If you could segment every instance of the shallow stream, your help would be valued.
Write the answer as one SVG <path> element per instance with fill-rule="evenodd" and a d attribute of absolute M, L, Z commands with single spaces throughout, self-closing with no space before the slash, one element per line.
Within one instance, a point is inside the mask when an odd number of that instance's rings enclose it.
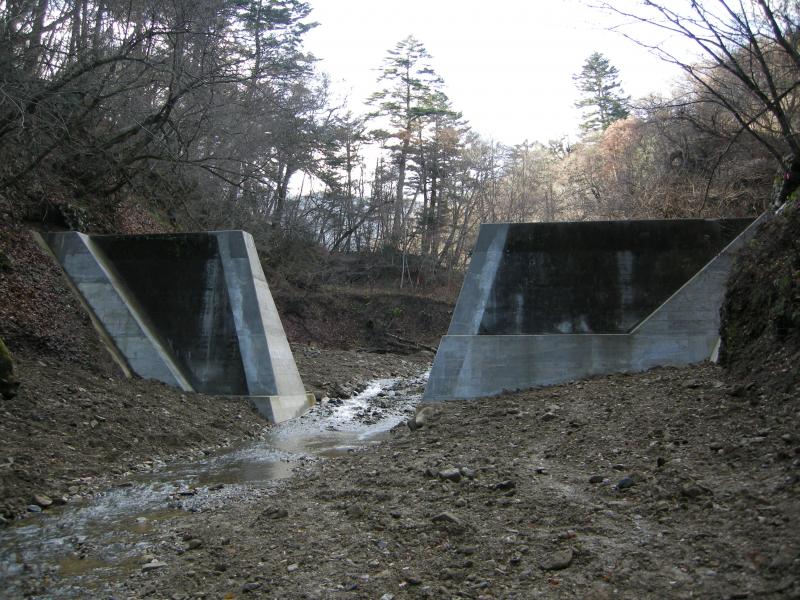
<path fill-rule="evenodd" d="M 427 374 L 409 379 L 380 379 L 372 381 L 363 392 L 349 399 L 329 401 L 318 405 L 302 417 L 268 428 L 261 439 L 229 448 L 193 461 L 175 463 L 150 473 L 134 475 L 117 487 L 95 495 L 86 502 L 51 510 L 0 531 L 0 598 L 77 598 L 90 597 L 93 590 L 99 592 L 104 581 L 142 567 L 142 559 L 155 542 L 161 522 L 229 503 L 275 494 L 282 480 L 291 476 L 294 468 L 305 463 L 343 454 L 380 441 L 391 428 L 408 418 L 419 402 Z M 31 590 L 32 581 L 40 582 Z"/>

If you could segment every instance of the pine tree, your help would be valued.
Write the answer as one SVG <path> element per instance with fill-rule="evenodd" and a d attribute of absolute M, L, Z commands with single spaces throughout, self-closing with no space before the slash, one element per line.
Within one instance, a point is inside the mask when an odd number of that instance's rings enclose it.
<path fill-rule="evenodd" d="M 403 205 L 408 163 L 412 152 L 412 142 L 415 132 L 431 114 L 433 101 L 443 84 L 442 80 L 435 72 L 430 63 L 431 57 L 422 43 L 411 35 L 397 44 L 394 49 L 388 51 L 378 81 L 385 86 L 370 97 L 369 102 L 378 109 L 371 116 L 380 116 L 388 118 L 391 130 L 385 134 L 395 142 L 391 147 L 398 174 L 395 192 L 394 212 L 390 236 L 394 244 L 399 239 L 403 212 Z"/>
<path fill-rule="evenodd" d="M 618 70 L 610 64 L 607 58 L 599 52 L 595 52 L 586 60 L 580 73 L 572 77 L 583 97 L 574 105 L 578 108 L 586 109 L 580 127 L 584 135 L 604 130 L 615 121 L 626 118 L 629 114 L 629 108 L 630 96 L 625 96 L 618 78 Z"/>

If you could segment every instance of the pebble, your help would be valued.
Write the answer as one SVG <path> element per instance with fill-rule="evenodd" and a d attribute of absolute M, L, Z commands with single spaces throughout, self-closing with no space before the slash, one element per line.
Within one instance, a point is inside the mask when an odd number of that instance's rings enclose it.
<path fill-rule="evenodd" d="M 42 511 L 42 507 L 37 504 L 32 504 L 27 506 L 27 511 L 33 513 L 41 513 Z"/>
<path fill-rule="evenodd" d="M 265 510 L 262 514 L 269 519 L 279 519 L 288 517 L 288 512 L 286 509 L 271 507 Z"/>
<path fill-rule="evenodd" d="M 292 564 L 287 566 L 287 571 L 290 573 L 292 573 L 298 570 L 299 569 L 299 565 L 298 563 L 294 563 Z"/>
<path fill-rule="evenodd" d="M 509 490 L 515 488 L 516 484 L 513 480 L 506 480 L 492 484 L 491 488 L 494 490 Z"/>
<path fill-rule="evenodd" d="M 415 417 L 408 421 L 408 426 L 413 430 L 415 430 L 430 424 L 431 421 L 435 414 L 434 408 L 430 406 L 426 406 L 416 413 Z"/>
<path fill-rule="evenodd" d="M 541 560 L 539 564 L 542 569 L 547 571 L 554 570 L 561 570 L 567 568 L 572 563 L 574 556 L 573 550 L 571 548 L 566 550 L 557 552 Z"/>
<path fill-rule="evenodd" d="M 262 584 L 258 582 L 249 582 L 245 584 L 244 584 L 242 588 L 243 593 L 244 592 L 248 592 L 257 590 L 261 588 Z"/>
<path fill-rule="evenodd" d="M 462 477 L 460 470 L 456 468 L 447 468 L 449 469 L 440 470 L 438 474 L 440 478 L 451 481 L 455 482 L 459 482 Z"/>
<path fill-rule="evenodd" d="M 42 494 L 35 494 L 33 497 L 33 503 L 43 508 L 49 507 L 53 504 L 53 500 L 46 495 Z"/>
<path fill-rule="evenodd" d="M 435 523 L 450 523 L 458 525 L 462 524 L 461 520 L 456 516 L 452 513 L 448 512 L 443 512 L 434 516 L 431 520 Z"/>
<path fill-rule="evenodd" d="M 541 420 L 545 422 L 552 421 L 550 420 L 554 420 L 558 417 L 553 413 L 551 412 L 547 412 L 542 415 Z"/>
<path fill-rule="evenodd" d="M 187 545 L 187 549 L 191 550 L 194 549 L 200 548 L 203 544 L 202 540 L 195 538 L 188 540 Z"/>
<path fill-rule="evenodd" d="M 619 481 L 616 486 L 619 490 L 627 489 L 633 487 L 635 484 L 635 480 L 631 477 L 625 477 Z"/>
<path fill-rule="evenodd" d="M 167 563 L 162 561 L 156 560 L 155 559 L 143 565 L 141 570 L 144 572 L 147 572 L 162 568 L 167 566 Z"/>
<path fill-rule="evenodd" d="M 395 596 L 393 594 L 389 593 L 384 593 L 380 598 L 380 600 L 394 600 Z"/>
<path fill-rule="evenodd" d="M 590 477 L 589 476 L 588 482 L 591 484 L 598 484 L 603 482 L 604 477 L 601 475 L 594 475 Z"/>
<path fill-rule="evenodd" d="M 696 485 L 691 484 L 681 487 L 681 495 L 688 498 L 697 498 L 707 493 L 702 488 Z"/>

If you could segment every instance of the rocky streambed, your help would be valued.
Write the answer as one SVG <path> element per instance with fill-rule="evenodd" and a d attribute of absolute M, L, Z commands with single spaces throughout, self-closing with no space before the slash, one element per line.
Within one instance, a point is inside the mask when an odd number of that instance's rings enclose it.
<path fill-rule="evenodd" d="M 165 523 L 175 524 L 183 517 L 222 509 L 231 505 L 257 503 L 280 490 L 283 482 L 300 466 L 313 463 L 327 457 L 346 455 L 356 449 L 374 444 L 392 428 L 413 414 L 426 378 L 425 374 L 409 378 L 385 378 L 354 385 L 363 389 L 351 398 L 325 398 L 303 417 L 264 430 L 256 440 L 240 442 L 189 460 L 156 464 L 147 472 L 131 473 L 110 489 L 92 494 L 61 508 L 47 506 L 47 514 L 25 520 L 6 528 L 0 537 L 0 582 L 8 597 L 79 598 L 102 593 L 109 581 L 132 572 L 157 570 L 166 564 L 156 558 L 161 544 L 159 534 Z M 192 539 L 188 544 L 193 548 L 199 547 L 200 541 Z"/>
<path fill-rule="evenodd" d="M 166 511 L 146 516 L 138 546 L 100 575 L 82 572 L 71 578 L 84 596 L 124 598 L 370 598 L 386 600 L 405 598 L 791 598 L 800 595 L 800 402 L 797 391 L 775 391 L 750 383 L 732 382 L 715 366 L 699 365 L 681 369 L 658 369 L 641 374 L 604 377 L 478 401 L 445 403 L 414 414 L 413 427 L 398 423 L 376 444 L 343 444 L 325 458 L 294 463 L 292 476 L 243 494 L 236 486 L 219 481 L 186 496 L 176 487 Z M 37 565 L 22 566 L 14 581 L 21 593 L 48 598 L 70 590 L 60 582 L 69 571 L 102 559 L 99 546 L 77 539 L 76 555 L 57 572 L 36 572 Z M 355 412 L 371 419 L 365 407 Z"/>

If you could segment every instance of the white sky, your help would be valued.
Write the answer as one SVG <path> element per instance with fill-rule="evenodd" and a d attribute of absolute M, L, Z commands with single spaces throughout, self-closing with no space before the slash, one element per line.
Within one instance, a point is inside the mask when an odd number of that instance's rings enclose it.
<path fill-rule="evenodd" d="M 454 105 L 483 137 L 508 144 L 568 136 L 575 140 L 580 113 L 573 106 L 578 97 L 572 75 L 578 73 L 586 58 L 594 51 L 602 52 L 618 68 L 623 89 L 635 99 L 655 91 L 668 91 L 679 72 L 619 35 L 603 29 L 609 23 L 601 13 L 573 0 L 309 0 L 313 8 L 311 19 L 321 24 L 307 34 L 305 48 L 321 59 L 320 69 L 330 75 L 335 92 L 348 98 L 353 112 L 362 112 L 364 99 L 377 88 L 378 70 L 387 51 L 408 35 L 415 35 L 431 53 L 433 66 L 445 82 L 445 90 Z M 631 5 L 634 0 L 620 0 L 622 5 Z"/>

